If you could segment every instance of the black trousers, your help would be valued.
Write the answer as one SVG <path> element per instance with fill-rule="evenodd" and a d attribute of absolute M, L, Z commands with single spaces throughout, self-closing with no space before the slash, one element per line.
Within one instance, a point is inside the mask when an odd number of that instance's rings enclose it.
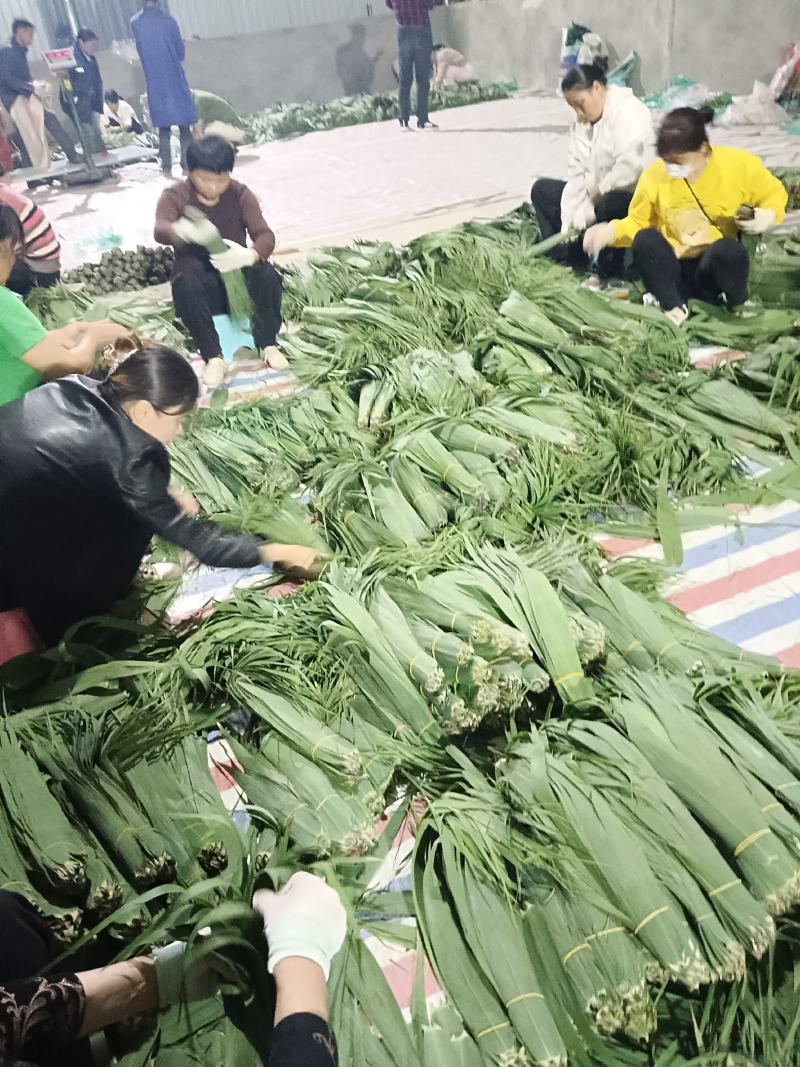
<path fill-rule="evenodd" d="M 172 291 L 176 315 L 188 329 L 201 356 L 206 361 L 222 355 L 219 337 L 213 322 L 213 315 L 228 314 L 228 300 L 222 276 L 217 271 L 196 269 L 177 274 L 172 281 Z M 254 306 L 253 331 L 254 342 L 260 350 L 274 344 L 282 324 L 281 304 L 282 298 L 282 277 L 270 263 L 260 263 L 243 271 Z"/>
<path fill-rule="evenodd" d="M 159 127 L 159 155 L 163 171 L 168 173 L 172 171 L 171 127 Z M 186 153 L 189 145 L 193 139 L 190 127 L 186 126 L 179 126 L 182 168 L 186 172 Z"/>
<path fill-rule="evenodd" d="M 657 229 L 649 228 L 638 232 L 632 244 L 633 260 L 648 291 L 654 295 L 662 309 L 669 310 L 683 305 L 692 297 L 716 304 L 720 303 L 723 297 L 730 308 L 744 304 L 748 297 L 749 259 L 745 246 L 732 238 L 724 238 L 712 244 L 697 258 L 679 260 L 667 239 Z"/>
<path fill-rule="evenodd" d="M 561 201 L 566 182 L 554 179 L 542 178 L 535 183 L 531 191 L 531 200 L 537 215 L 542 239 L 546 239 L 560 232 L 562 224 Z M 600 197 L 595 205 L 595 216 L 598 223 L 624 218 L 627 214 L 633 193 L 625 190 L 613 190 Z M 598 273 L 601 278 L 620 277 L 624 274 L 625 249 L 606 249 L 598 256 Z M 553 249 L 552 257 L 577 270 L 585 269 L 588 264 L 588 258 L 584 252 L 581 240 Z"/>
<path fill-rule="evenodd" d="M 57 284 L 61 277 L 60 272 L 45 273 L 33 271 L 24 260 L 17 260 L 6 283 L 6 287 L 20 296 L 25 297 L 35 288 L 48 288 Z"/>
<path fill-rule="evenodd" d="M 428 122 L 429 116 L 428 108 L 432 65 L 433 37 L 431 27 L 399 26 L 398 33 L 400 84 L 399 93 L 400 117 L 403 122 L 408 122 L 411 112 L 411 90 L 413 81 L 416 80 L 416 111 L 418 124 L 422 125 Z"/>

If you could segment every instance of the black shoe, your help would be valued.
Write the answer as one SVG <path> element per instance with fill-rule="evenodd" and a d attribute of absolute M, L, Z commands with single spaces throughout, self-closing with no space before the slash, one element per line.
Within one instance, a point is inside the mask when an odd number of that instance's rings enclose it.
<path fill-rule="evenodd" d="M 429 120 L 421 124 L 418 120 L 417 127 L 418 130 L 435 130 L 440 128 Z"/>
<path fill-rule="evenodd" d="M 405 131 L 410 131 L 411 129 L 408 119 L 401 119 L 399 120 L 401 128 Z"/>

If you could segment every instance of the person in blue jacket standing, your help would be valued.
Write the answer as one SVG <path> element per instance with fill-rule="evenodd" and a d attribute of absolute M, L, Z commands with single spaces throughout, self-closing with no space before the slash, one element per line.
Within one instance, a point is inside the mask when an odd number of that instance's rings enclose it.
<path fill-rule="evenodd" d="M 185 172 L 186 164 L 186 150 L 192 139 L 191 127 L 197 122 L 197 112 L 183 67 L 185 47 L 177 21 L 161 8 L 158 0 L 145 0 L 143 8 L 130 22 L 146 80 L 151 121 L 159 131 L 159 153 L 165 177 L 172 177 L 171 130 L 173 126 L 179 127 L 180 133 L 182 164 Z"/>

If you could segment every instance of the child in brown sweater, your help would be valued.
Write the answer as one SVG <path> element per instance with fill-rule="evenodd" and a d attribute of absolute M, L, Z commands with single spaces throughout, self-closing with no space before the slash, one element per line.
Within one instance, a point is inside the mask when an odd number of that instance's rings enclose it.
<path fill-rule="evenodd" d="M 206 365 L 204 383 L 212 389 L 221 385 L 225 377 L 225 367 L 219 337 L 212 318 L 229 311 L 222 273 L 237 268 L 242 269 L 254 305 L 253 338 L 265 359 L 272 367 L 286 367 L 286 359 L 274 345 L 282 323 L 281 308 L 282 287 L 280 275 L 268 261 L 275 248 L 275 237 L 265 220 L 253 191 L 231 178 L 236 154 L 230 143 L 218 136 L 210 136 L 191 143 L 187 152 L 188 179 L 166 189 L 160 197 L 156 213 L 155 240 L 175 247 L 175 262 L 171 283 L 176 314 L 184 323 Z M 212 256 L 200 245 L 188 244 L 181 240 L 179 223 L 189 205 L 204 213 L 228 245 L 228 251 Z"/>

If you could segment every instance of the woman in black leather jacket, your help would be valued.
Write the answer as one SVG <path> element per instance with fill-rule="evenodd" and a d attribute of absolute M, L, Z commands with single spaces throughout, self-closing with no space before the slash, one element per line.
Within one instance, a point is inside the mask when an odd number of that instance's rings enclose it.
<path fill-rule="evenodd" d="M 127 593 L 154 533 L 192 553 L 201 562 L 216 567 L 250 567 L 268 561 L 305 576 L 314 571 L 315 553 L 297 546 L 261 545 L 254 537 L 226 530 L 197 516 L 196 502 L 169 492 L 170 464 L 166 447 L 180 432 L 182 421 L 198 402 L 199 383 L 188 361 L 171 349 L 157 346 L 137 350 L 103 382 L 77 375 L 49 383 L 0 408 L 0 610 L 25 609 L 42 641 L 54 645 L 74 623 L 106 612 Z"/>

